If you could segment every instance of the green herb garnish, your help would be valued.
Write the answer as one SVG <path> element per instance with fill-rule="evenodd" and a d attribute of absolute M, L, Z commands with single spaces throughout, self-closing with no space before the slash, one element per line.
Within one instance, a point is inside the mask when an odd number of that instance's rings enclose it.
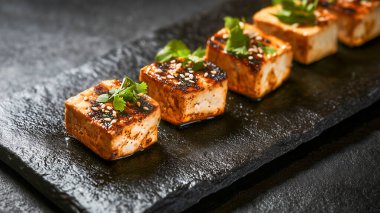
<path fill-rule="evenodd" d="M 272 14 L 275 16 L 281 21 L 287 24 L 305 24 L 312 25 L 316 23 L 316 17 L 314 13 L 316 9 L 318 4 L 318 0 L 273 0 L 273 4 L 275 5 L 279 5 L 283 8 L 275 14 Z"/>
<path fill-rule="evenodd" d="M 263 50 L 264 54 L 268 55 L 272 55 L 276 53 L 276 49 L 273 48 L 269 46 L 267 46 L 260 42 L 258 42 L 258 46 Z"/>
<path fill-rule="evenodd" d="M 194 70 L 200 70 L 204 68 L 204 63 L 205 49 L 201 48 L 196 49 L 195 51 L 191 53 L 190 49 L 188 48 L 186 44 L 179 40 L 170 40 L 165 47 L 158 52 L 155 58 L 156 61 L 162 63 L 167 62 L 171 60 L 179 58 L 183 59 L 183 66 L 187 66 L 190 61 L 190 67 Z"/>
<path fill-rule="evenodd" d="M 228 31 L 229 32 L 229 36 L 225 47 L 225 51 L 229 53 L 235 54 L 239 56 L 248 56 L 249 54 L 248 50 L 249 44 L 249 37 L 243 33 L 243 28 L 239 25 L 242 21 L 244 24 L 244 20 L 241 20 L 237 18 L 229 17 L 225 17 L 224 19 L 225 23 L 225 27 Z"/>
<path fill-rule="evenodd" d="M 113 88 L 108 91 L 108 93 L 100 95 L 97 99 L 96 101 L 102 103 L 111 102 L 112 100 L 114 108 L 114 109 L 120 111 L 124 111 L 126 103 L 128 102 L 135 103 L 139 98 L 139 94 L 141 93 L 146 94 L 147 90 L 147 85 L 145 82 L 139 83 L 134 82 L 133 80 L 126 76 L 125 76 L 120 87 L 118 88 Z"/>

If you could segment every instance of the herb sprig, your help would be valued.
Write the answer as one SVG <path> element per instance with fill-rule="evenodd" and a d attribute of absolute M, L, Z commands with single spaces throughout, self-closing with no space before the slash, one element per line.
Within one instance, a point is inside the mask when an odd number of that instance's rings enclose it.
<path fill-rule="evenodd" d="M 243 33 L 243 29 L 240 24 L 245 22 L 244 21 L 237 18 L 229 17 L 225 17 L 224 20 L 225 24 L 225 28 L 228 30 L 229 34 L 225 48 L 225 51 L 231 53 L 235 54 L 239 56 L 248 56 L 249 54 L 248 50 L 249 44 L 249 37 L 245 34 Z"/>
<path fill-rule="evenodd" d="M 136 103 L 139 98 L 139 94 L 141 93 L 146 94 L 147 90 L 147 85 L 145 82 L 139 83 L 134 82 L 134 81 L 127 76 L 126 75 L 123 79 L 121 86 L 118 88 L 113 88 L 108 91 L 108 93 L 100 95 L 97 99 L 96 101 L 102 103 L 111 102 L 112 100 L 114 109 L 120 111 L 124 111 L 127 102 Z"/>
<path fill-rule="evenodd" d="M 276 49 L 269 46 L 264 45 L 262 42 L 258 42 L 258 46 L 263 50 L 264 54 L 265 54 L 269 56 L 270 56 L 276 53 L 277 51 Z"/>
<path fill-rule="evenodd" d="M 167 43 L 165 47 L 158 52 L 155 58 L 155 61 L 158 62 L 162 63 L 167 62 L 171 60 L 179 58 L 183 59 L 183 66 L 187 66 L 189 63 L 193 70 L 200 70 L 204 68 L 204 63 L 205 49 L 204 49 L 200 47 L 193 52 L 192 53 L 186 44 L 179 40 L 173 39 Z"/>
<path fill-rule="evenodd" d="M 273 4 L 275 5 L 279 5 L 283 8 L 275 14 L 272 14 L 275 16 L 281 21 L 287 24 L 303 24 L 312 25 L 316 23 L 316 18 L 315 13 L 314 13 L 318 5 L 318 0 L 273 0 Z"/>

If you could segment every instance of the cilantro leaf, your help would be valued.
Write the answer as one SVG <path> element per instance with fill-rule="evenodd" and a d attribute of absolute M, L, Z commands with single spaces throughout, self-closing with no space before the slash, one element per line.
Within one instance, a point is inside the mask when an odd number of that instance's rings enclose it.
<path fill-rule="evenodd" d="M 118 110 L 119 111 L 124 111 L 126 103 L 123 98 L 124 97 L 122 97 L 118 95 L 116 95 L 115 97 L 114 95 L 113 101 L 113 105 L 114 109 Z"/>
<path fill-rule="evenodd" d="M 243 33 L 243 30 L 240 25 L 240 20 L 236 18 L 228 17 L 224 17 L 225 23 L 225 27 L 229 32 L 229 36 L 226 44 L 225 49 L 227 52 L 235 54 L 239 56 L 245 56 L 249 55 L 248 49 L 249 45 L 249 37 Z"/>
<path fill-rule="evenodd" d="M 272 14 L 275 16 L 281 21 L 287 24 L 296 24 L 294 23 L 312 25 L 316 23 L 316 18 L 314 13 L 317 8 L 318 4 L 318 0 L 272 0 L 273 4 L 276 5 L 280 5 L 282 9 L 275 14 Z"/>
<path fill-rule="evenodd" d="M 179 40 L 174 40 L 176 39 L 169 41 L 167 45 L 156 54 L 155 60 L 162 63 L 165 62 L 169 61 L 173 58 L 184 57 L 188 56 L 190 53 L 190 51 L 186 44 Z"/>
<path fill-rule="evenodd" d="M 112 100 L 114 107 L 114 109 L 119 111 L 123 111 L 127 102 L 132 102 L 132 103 L 136 102 L 139 98 L 139 93 L 141 93 L 146 94 L 148 85 L 145 82 L 139 83 L 134 82 L 130 77 L 125 76 L 119 88 L 111 88 L 108 92 L 107 94 L 103 94 L 98 97 L 96 101 L 102 103 L 111 102 Z"/>
<path fill-rule="evenodd" d="M 97 102 L 104 103 L 108 102 L 109 98 L 109 95 L 107 94 L 103 94 L 99 96 L 98 97 L 96 100 Z"/>
<path fill-rule="evenodd" d="M 146 83 L 144 82 L 140 83 L 141 84 L 136 83 L 136 89 L 137 93 L 144 93 L 144 95 L 147 91 L 147 87 L 148 87 Z"/>
<path fill-rule="evenodd" d="M 258 46 L 261 47 L 264 53 L 264 54 L 268 55 L 272 55 L 276 53 L 277 52 L 276 49 L 273 48 L 269 46 L 267 46 L 260 42 L 258 42 Z"/>
<path fill-rule="evenodd" d="M 161 63 L 169 61 L 176 58 L 182 58 L 183 60 L 183 66 L 187 66 L 190 61 L 191 69 L 195 70 L 199 70 L 204 68 L 203 62 L 204 64 L 205 49 L 201 48 L 196 49 L 193 53 L 191 53 L 189 48 L 182 41 L 176 40 L 171 40 L 163 49 L 158 52 L 155 58 L 156 61 Z"/>

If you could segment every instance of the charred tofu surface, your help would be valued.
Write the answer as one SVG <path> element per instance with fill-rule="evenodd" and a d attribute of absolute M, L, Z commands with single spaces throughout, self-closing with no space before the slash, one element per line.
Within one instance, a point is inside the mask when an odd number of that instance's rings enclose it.
<path fill-rule="evenodd" d="M 338 29 L 336 17 L 326 9 L 318 8 L 315 12 L 316 20 L 316 24 L 310 25 L 292 24 L 292 25 L 281 22 L 275 15 L 281 9 L 277 6 L 271 6 L 263 9 L 254 15 L 253 18 L 255 25 L 261 30 L 268 34 L 273 35 L 285 41 L 289 42 L 292 46 L 295 60 L 304 64 L 309 64 L 319 60 L 327 56 L 337 52 Z"/>
<path fill-rule="evenodd" d="M 328 9 L 337 16 L 338 20 L 339 32 L 339 40 L 343 43 L 349 46 L 359 46 L 372 39 L 380 35 L 380 2 L 377 0 L 337 0 L 336 3 L 330 3 L 326 0 L 320 1 L 320 5 Z"/>
<path fill-rule="evenodd" d="M 225 109 L 227 90 L 227 78 L 225 72 L 210 62 L 204 62 L 204 69 L 195 72 L 191 67 L 184 66 L 181 59 L 176 59 L 169 62 L 159 63 L 157 62 L 142 68 L 140 72 L 140 80 L 148 83 L 148 95 L 155 99 L 160 105 L 162 112 L 162 119 L 167 121 L 175 125 L 180 125 L 217 116 L 224 113 Z"/>
<path fill-rule="evenodd" d="M 96 101 L 99 95 L 105 94 L 112 88 L 120 88 L 121 82 L 117 80 L 106 80 L 86 90 L 75 96 L 68 99 L 65 103 L 65 124 L 67 132 L 104 159 L 109 160 L 113 160 L 131 155 L 136 152 L 144 149 L 153 144 L 157 141 L 157 130 L 160 119 L 160 109 L 158 103 L 148 96 L 144 95 L 139 96 L 139 100 L 135 103 L 127 103 L 125 110 L 121 112 L 114 109 L 113 103 L 100 103 Z"/>
<path fill-rule="evenodd" d="M 224 28 L 219 31 L 210 38 L 207 43 L 206 58 L 227 72 L 229 89 L 236 92 L 254 99 L 259 99 L 277 88 L 288 78 L 291 69 L 292 55 L 292 50 L 289 44 L 271 36 L 265 34 L 252 25 L 244 24 L 244 34 L 248 35 L 249 39 L 249 55 L 244 57 L 225 51 L 225 48 L 228 36 L 228 30 Z M 272 54 L 265 54 L 263 48 L 267 48 L 269 47 L 275 52 Z"/>

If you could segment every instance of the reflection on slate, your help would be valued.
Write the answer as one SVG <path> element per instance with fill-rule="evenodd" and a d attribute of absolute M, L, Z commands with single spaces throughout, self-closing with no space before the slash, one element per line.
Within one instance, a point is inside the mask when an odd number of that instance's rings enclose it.
<path fill-rule="evenodd" d="M 379 165 L 380 157 L 380 102 L 377 103 L 325 132 L 317 138 L 278 158 L 222 190 L 201 200 L 198 204 L 188 209 L 187 212 L 261 212 L 265 211 L 282 212 L 317 212 L 321 211 L 330 212 L 377 212 L 380 208 L 380 169 Z"/>
<path fill-rule="evenodd" d="M 270 1 L 259 1 L 254 4 L 249 0 L 233 1 L 206 15 L 195 17 L 190 21 L 160 30 L 142 39 L 125 45 L 76 69 L 67 71 L 30 89 L 13 94 L 13 99 L 0 102 L 0 121 L 3 125 L 1 129 L 0 158 L 28 180 L 34 186 L 64 210 L 111 211 L 119 210 L 130 211 L 164 211 L 183 210 L 209 194 L 229 185 L 236 180 L 320 134 L 321 132 L 373 103 L 380 98 L 380 78 L 378 54 L 380 47 L 380 43 L 378 39 L 361 48 L 351 49 L 341 47 L 339 53 L 311 66 L 303 66 L 295 64 L 290 80 L 279 89 L 259 103 L 229 92 L 226 114 L 216 119 L 196 124 L 184 129 L 178 129 L 164 122 L 160 126 L 159 143 L 142 153 L 116 162 L 105 162 L 75 140 L 65 140 L 66 135 L 63 125 L 63 103 L 66 98 L 75 94 L 103 79 L 121 78 L 125 73 L 137 80 L 138 69 L 151 61 L 156 51 L 172 38 L 180 38 L 194 47 L 205 43 L 207 37 L 223 25 L 222 19 L 225 15 L 240 16 L 249 16 Z"/>

